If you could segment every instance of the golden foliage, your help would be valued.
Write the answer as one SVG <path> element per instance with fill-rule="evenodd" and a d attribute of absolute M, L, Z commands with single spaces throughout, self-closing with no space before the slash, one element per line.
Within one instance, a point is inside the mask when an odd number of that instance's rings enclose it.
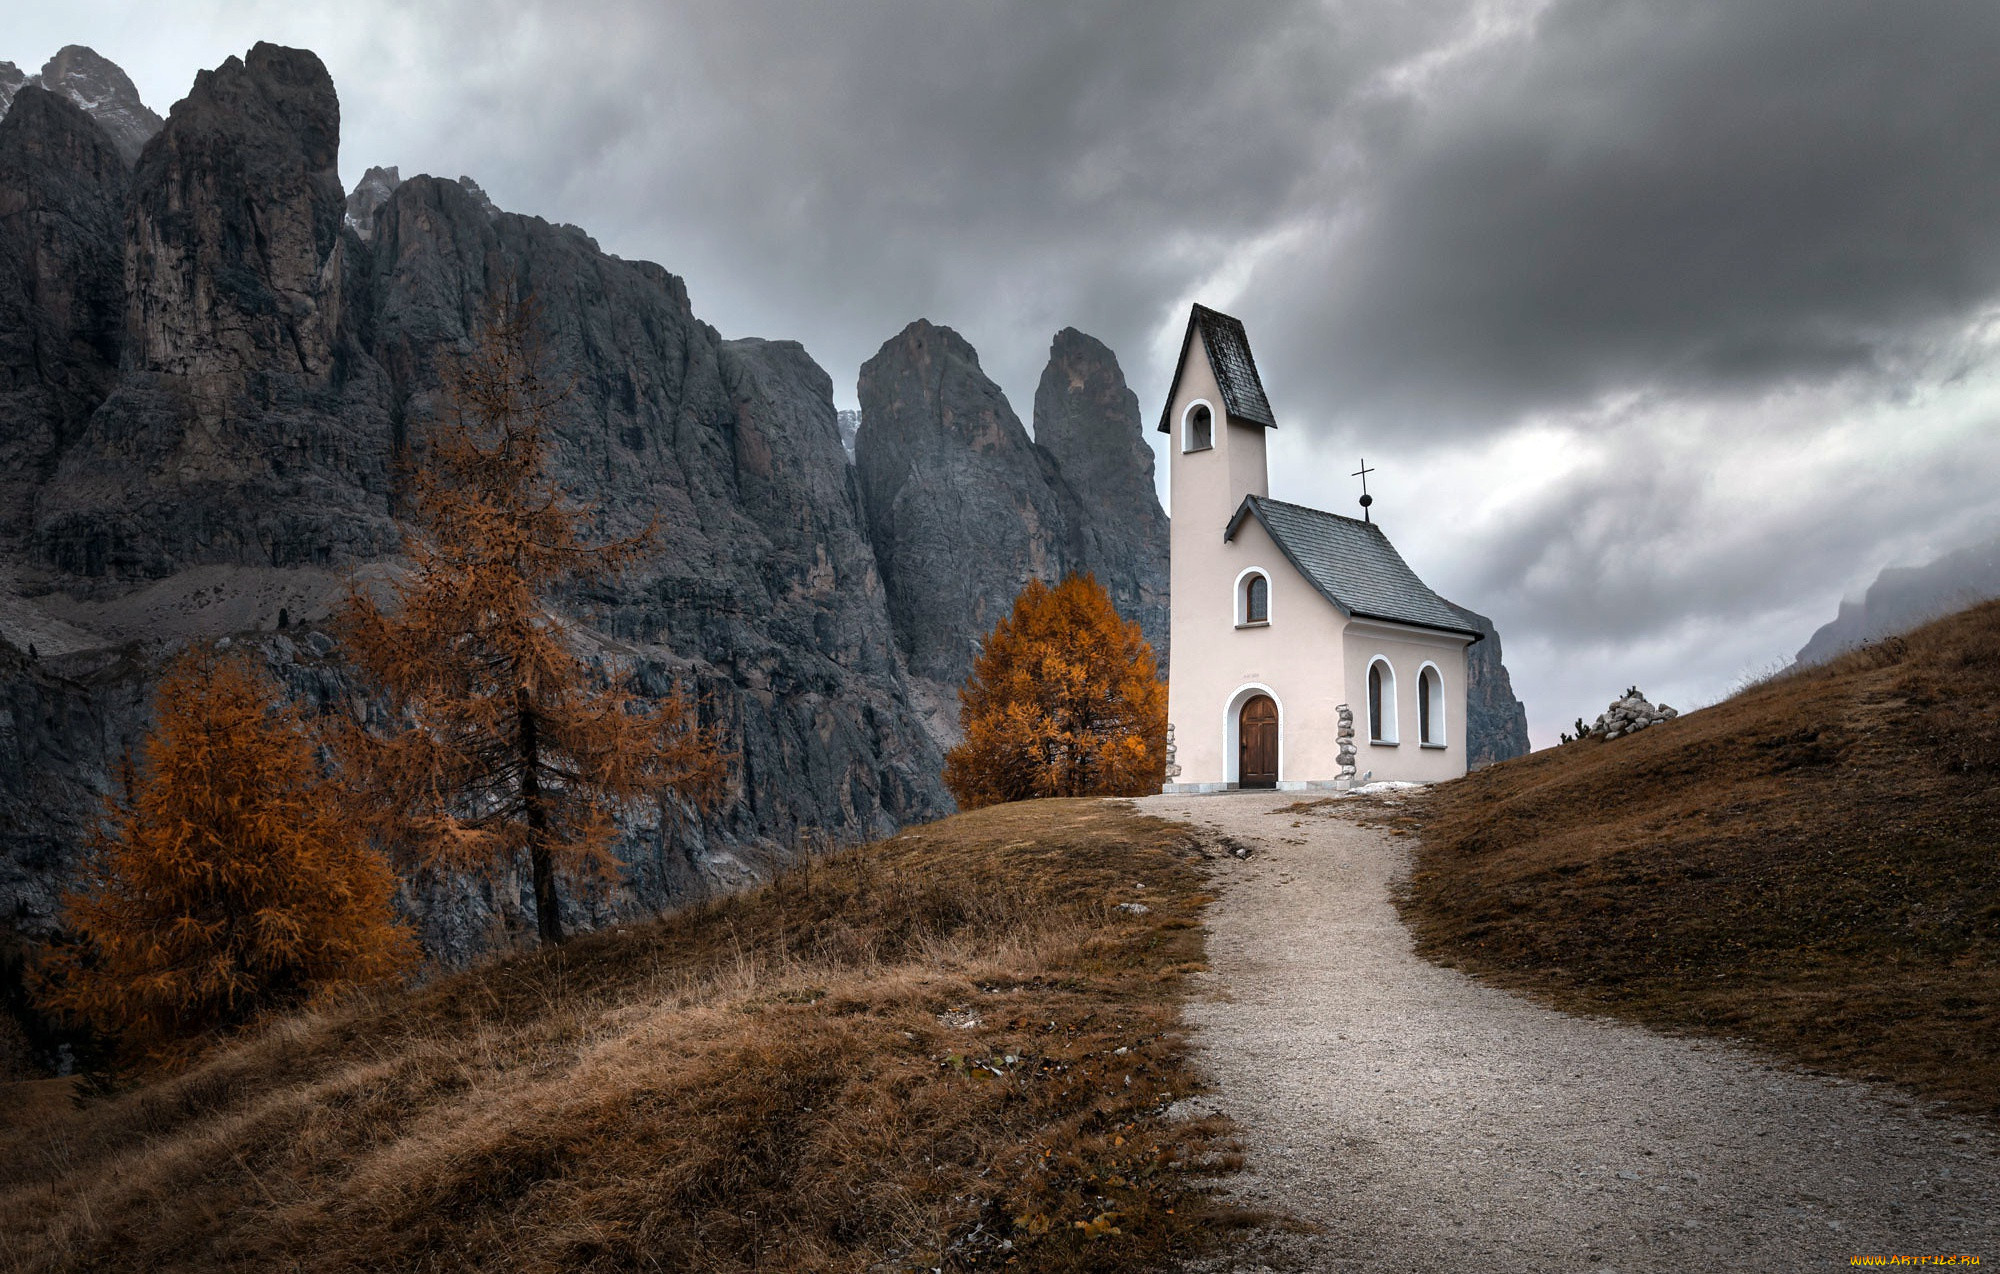
<path fill-rule="evenodd" d="M 196 649 L 176 660 L 159 687 L 157 725 L 147 741 L 143 773 L 93 845 L 80 887 L 64 898 L 67 941 L 46 952 L 35 977 L 44 1007 L 121 1040 L 130 1051 L 160 1059 L 185 1051 L 205 1035 L 246 1024 L 268 1011 L 330 996 L 343 988 L 397 978 L 413 965 L 417 951 L 409 932 L 392 921 L 393 875 L 328 789 L 312 738 L 276 683 L 251 661 Z"/>
<path fill-rule="evenodd" d="M 1052 589 L 1035 579 L 1019 594 L 1012 613 L 994 628 L 960 697 L 964 742 L 946 757 L 945 782 L 963 808 L 1038 797 L 1143 794 L 1157 790 L 1165 777 L 1166 689 L 1157 674 L 1154 658 L 1137 625 L 1123 621 L 1094 577 L 1087 574 L 1067 578 Z"/>
<path fill-rule="evenodd" d="M 564 395 L 541 382 L 531 306 L 522 304 L 499 314 L 448 383 L 448 415 L 432 433 L 407 491 L 413 526 L 404 541 L 412 567 L 386 610 L 360 590 L 351 591 L 341 620 L 351 655 L 389 699 L 394 724 L 387 735 L 354 729 L 344 748 L 365 790 L 383 803 L 389 838 L 414 844 L 426 864 L 457 869 L 494 868 L 526 850 L 533 868 L 539 929 L 544 942 L 563 939 L 554 873 L 603 876 L 617 865 L 609 852 L 615 809 L 638 798 L 669 792 L 704 808 L 717 797 L 727 770 L 715 729 L 696 725 L 692 705 L 678 695 L 654 702 L 613 685 L 580 653 L 576 634 L 543 601 L 558 586 L 605 581 L 653 546 L 655 527 L 607 544 L 585 542 L 592 509 L 572 503 L 549 472 L 550 420 Z"/>

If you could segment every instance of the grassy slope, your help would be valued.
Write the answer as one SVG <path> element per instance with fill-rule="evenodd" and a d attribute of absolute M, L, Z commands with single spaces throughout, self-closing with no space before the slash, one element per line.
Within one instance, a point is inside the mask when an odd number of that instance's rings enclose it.
<path fill-rule="evenodd" d="M 0 1128 L 0 1265 L 23 1269 L 861 1270 L 875 1268 L 1155 1269 L 1201 1246 L 1216 1224 L 1189 1174 L 1231 1162 L 1218 1125 L 1166 1123 L 1164 1104 L 1198 1089 L 1176 1026 L 1185 973 L 1200 966 L 1203 870 L 1186 832 L 1101 801 L 1034 802 L 967 814 L 798 869 L 759 892 L 315 1016 L 288 1019 L 176 1076 L 76 1112 L 59 1106 Z"/>
<path fill-rule="evenodd" d="M 1436 791 L 1418 805 L 1422 844 L 1403 906 L 1424 954 L 1580 1011 L 1614 1013 L 1664 1027 L 1747 1038 L 1801 1062 L 1851 1076 L 1887 1078 L 1990 1114 L 2000 1112 L 2000 602 L 1977 608 L 1901 638 L 1756 687 L 1724 703 L 1628 739 L 1570 745 L 1490 768 Z"/>

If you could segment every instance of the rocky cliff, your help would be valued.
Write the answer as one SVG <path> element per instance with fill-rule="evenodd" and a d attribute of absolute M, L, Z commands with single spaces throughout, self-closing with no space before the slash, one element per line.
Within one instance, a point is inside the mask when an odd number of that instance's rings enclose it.
<path fill-rule="evenodd" d="M 1068 327 L 1055 335 L 1034 402 L 1034 441 L 1054 458 L 1070 489 L 1084 496 L 1076 512 L 1082 568 L 1091 571 L 1108 592 L 1121 615 L 1139 624 L 1167 674 L 1169 614 L 1169 522 L 1156 494 L 1153 451 L 1147 443 L 1136 394 L 1129 388 L 1113 352 L 1099 340 Z"/>
<path fill-rule="evenodd" d="M 144 104 L 134 84 L 122 69 L 86 46 L 70 45 L 58 51 L 35 76 L 27 76 L 12 62 L 0 62 L 0 115 L 5 115 L 20 87 L 33 84 L 69 101 L 90 116 L 107 137 L 128 166 L 135 162 L 146 142 L 162 128 L 161 118 Z"/>
<path fill-rule="evenodd" d="M 0 124 L 0 552 L 16 558 L 31 537 L 36 496 L 49 483 L 64 449 L 79 436 L 116 381 L 123 335 L 122 227 L 129 171 L 109 139 L 73 103 L 34 86 L 25 86 Z"/>
<path fill-rule="evenodd" d="M 0 805 L 0 904 L 31 927 L 47 923 L 57 888 L 120 758 L 145 733 L 152 680 L 178 640 L 226 635 L 259 651 L 304 699 L 330 704 L 357 691 L 321 624 L 349 569 L 394 570 L 394 454 L 437 413 L 444 369 L 500 301 L 533 296 L 549 375 L 575 386 L 559 413 L 557 470 L 614 535 L 659 518 L 660 550 L 616 587 L 563 599 L 604 658 L 653 692 L 691 688 L 738 753 L 731 801 L 705 821 L 668 809 L 635 811 L 620 846 L 627 877 L 606 897 L 576 900 L 579 925 L 741 877 L 807 827 L 840 839 L 875 835 L 946 810 L 937 750 L 912 708 L 825 373 L 795 343 L 722 340 L 692 313 L 683 283 L 658 265 L 606 257 L 582 231 L 496 210 L 473 183 L 418 177 L 372 193 L 367 241 L 348 225 L 349 198 L 337 181 L 338 99 L 313 54 L 262 45 L 202 76 L 128 174 L 107 134 L 55 96 L 24 87 L 0 134 L 0 344 L 21 404 L 1 442 L 51 475 L 7 488 L 22 535 L 3 563 L 14 585 L 0 601 Z M 412 895 L 433 952 L 462 958 L 520 905 L 509 889 L 445 880 Z M 74 241 L 45 232 L 60 220 Z"/>
<path fill-rule="evenodd" d="M 855 464 L 870 537 L 886 590 L 889 617 L 910 673 L 921 681 L 927 716 L 942 741 L 956 738 L 956 691 L 969 675 L 981 641 L 1031 579 L 1053 582 L 1081 567 L 1085 556 L 1075 498 L 1050 454 L 1033 443 L 999 387 L 983 373 L 974 349 L 954 330 L 918 319 L 889 341 L 860 370 L 861 424 L 856 438 Z"/>
<path fill-rule="evenodd" d="M 29 82 L 29 77 L 15 64 L 9 61 L 0 61 L 0 117 L 7 112 L 19 90 Z"/>
<path fill-rule="evenodd" d="M 398 166 L 369 167 L 345 201 L 345 224 L 365 241 L 372 238 L 374 215 L 401 183 Z"/>
<path fill-rule="evenodd" d="M 1514 695 L 1510 675 L 1503 662 L 1502 642 L 1490 618 L 1450 602 L 1447 603 L 1484 636 L 1468 649 L 1466 730 L 1468 764 L 1474 768 L 1525 754 L 1531 749 L 1525 707 Z"/>
<path fill-rule="evenodd" d="M 336 171 L 340 118 L 331 78 L 313 54 L 260 44 L 249 55 L 200 74 L 133 172 L 123 237 L 124 344 L 119 383 L 64 454 L 35 512 L 36 556 L 62 574 L 110 583 L 161 577 L 194 564 L 327 565 L 392 552 L 399 541 L 388 511 L 392 436 L 380 426 L 391 410 L 389 382 L 364 346 L 370 288 L 362 245 L 342 229 L 345 196 Z"/>

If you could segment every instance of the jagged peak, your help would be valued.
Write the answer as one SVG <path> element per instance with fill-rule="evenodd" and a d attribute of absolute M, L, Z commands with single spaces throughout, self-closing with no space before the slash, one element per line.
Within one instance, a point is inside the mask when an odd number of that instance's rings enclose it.
<path fill-rule="evenodd" d="M 127 165 L 135 162 L 145 143 L 163 127 L 161 117 L 144 103 L 135 84 L 119 65 L 87 46 L 71 44 L 59 49 L 29 82 L 68 99 L 83 110 L 109 136 Z"/>
<path fill-rule="evenodd" d="M 899 347 L 917 348 L 935 345 L 948 355 L 968 362 L 976 369 L 980 368 L 979 356 L 974 346 L 961 334 L 951 327 L 921 317 L 911 321 L 881 347 L 876 356 L 880 358 Z"/>
<path fill-rule="evenodd" d="M 465 190 L 485 212 L 489 220 L 497 219 L 501 211 L 484 190 L 471 176 L 461 175 L 457 180 L 458 185 Z"/>
<path fill-rule="evenodd" d="M 375 214 L 401 184 L 398 166 L 373 166 L 369 167 L 346 200 L 345 215 L 346 224 L 365 240 L 372 238 Z"/>
<path fill-rule="evenodd" d="M 172 106 L 167 129 L 246 136 L 278 129 L 300 150 L 308 168 L 337 182 L 340 113 L 338 95 L 324 63 L 314 52 L 260 42 L 244 57 L 231 56 L 215 67 L 198 72 L 190 93 Z"/>
<path fill-rule="evenodd" d="M 12 62 L 0 61 L 0 117 L 4 117 L 18 91 L 28 83 L 30 78 Z"/>

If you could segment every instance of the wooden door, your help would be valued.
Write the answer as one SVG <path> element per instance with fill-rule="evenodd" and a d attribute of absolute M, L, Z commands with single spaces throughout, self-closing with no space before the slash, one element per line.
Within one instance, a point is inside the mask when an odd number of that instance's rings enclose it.
<path fill-rule="evenodd" d="M 1275 704 L 1269 696 L 1257 695 L 1248 700 L 1242 707 L 1239 720 L 1239 785 L 1243 788 L 1275 788 L 1278 777 L 1279 742 L 1278 715 Z"/>

